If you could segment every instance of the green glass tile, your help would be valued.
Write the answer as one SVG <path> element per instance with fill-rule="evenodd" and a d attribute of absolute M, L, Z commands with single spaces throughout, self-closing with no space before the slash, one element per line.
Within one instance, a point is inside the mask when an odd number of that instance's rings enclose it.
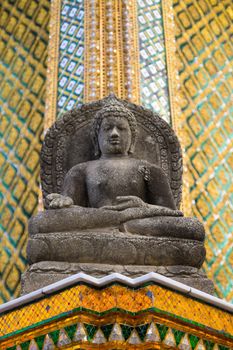
<path fill-rule="evenodd" d="M 196 336 L 192 335 L 189 334 L 189 337 L 190 343 L 192 347 L 193 350 L 196 346 L 199 340 L 200 339 Z"/>
<path fill-rule="evenodd" d="M 172 331 L 174 335 L 176 343 L 176 345 L 179 345 L 180 342 L 185 333 L 179 330 L 173 329 L 172 330 Z"/>
<path fill-rule="evenodd" d="M 129 337 L 130 337 L 131 333 L 134 328 L 134 327 L 126 325 L 120 325 L 121 327 L 123 336 L 126 341 Z"/>
<path fill-rule="evenodd" d="M 86 329 L 87 334 L 87 338 L 90 342 L 93 339 L 98 327 L 94 325 L 88 324 L 84 324 L 84 325 Z"/>
<path fill-rule="evenodd" d="M 62 1 L 61 10 L 60 25 L 62 29 L 60 32 L 60 43 L 67 42 L 67 39 L 70 40 L 70 29 L 75 30 L 77 34 L 72 36 L 72 42 L 75 48 L 70 51 L 71 45 L 59 45 L 59 54 L 58 75 L 58 83 L 57 105 L 58 117 L 59 117 L 75 105 L 79 105 L 83 102 L 84 72 L 83 66 L 84 64 L 84 12 L 84 1 Z M 69 18 L 68 23 L 70 23 L 66 28 L 63 24 L 67 24 L 67 13 L 69 13 Z M 65 59 L 67 62 L 64 67 L 63 63 Z M 70 15 L 75 11 L 75 16 Z M 68 75 L 71 79 L 66 79 Z"/>
<path fill-rule="evenodd" d="M 142 325 L 135 327 L 138 334 L 141 340 L 143 341 L 146 335 L 147 330 L 149 326 L 149 324 L 146 324 Z"/>
<path fill-rule="evenodd" d="M 36 337 L 35 340 L 38 346 L 39 350 L 42 350 L 44 342 L 45 336 L 46 335 L 41 335 L 43 336 Z"/>
<path fill-rule="evenodd" d="M 22 350 L 28 350 L 29 349 L 30 341 L 27 341 L 21 344 L 20 345 Z"/>
<path fill-rule="evenodd" d="M 60 330 L 56 330 L 54 331 L 49 333 L 49 335 L 53 341 L 56 346 L 59 338 L 59 334 Z"/>
<path fill-rule="evenodd" d="M 170 115 L 170 105 L 168 87 L 168 82 L 166 68 L 167 63 L 166 60 L 166 51 L 164 43 L 163 17 L 162 14 L 162 1 L 155 1 L 142 0 L 137 1 L 138 5 L 139 47 L 140 55 L 139 61 L 140 67 L 140 92 L 141 102 L 145 107 L 162 114 L 166 121 L 169 123 L 171 122 Z"/>
<path fill-rule="evenodd" d="M 161 340 L 163 341 L 165 337 L 168 330 L 168 327 L 164 325 L 160 324 L 156 324 L 156 325 L 158 329 Z"/>
<path fill-rule="evenodd" d="M 229 348 L 222 345 L 218 345 L 220 350 L 229 350 Z"/>
<path fill-rule="evenodd" d="M 214 343 L 207 340 L 204 340 L 204 344 L 206 348 L 206 350 L 212 350 L 215 344 Z"/>
<path fill-rule="evenodd" d="M 108 324 L 110 325 L 105 325 L 101 327 L 100 327 L 106 339 L 108 339 L 111 333 L 113 326 L 113 324 Z"/>
<path fill-rule="evenodd" d="M 73 324 L 75 325 L 72 325 L 64 327 L 65 330 L 71 340 L 72 340 L 76 331 L 77 324 Z"/>

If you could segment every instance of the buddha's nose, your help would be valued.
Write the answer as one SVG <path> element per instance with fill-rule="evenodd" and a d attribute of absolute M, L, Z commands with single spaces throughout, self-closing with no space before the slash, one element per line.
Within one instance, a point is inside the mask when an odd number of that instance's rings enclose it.
<path fill-rule="evenodd" d="M 113 127 L 112 131 L 111 129 L 111 137 L 116 138 L 120 137 L 119 136 L 119 133 L 116 127 Z"/>

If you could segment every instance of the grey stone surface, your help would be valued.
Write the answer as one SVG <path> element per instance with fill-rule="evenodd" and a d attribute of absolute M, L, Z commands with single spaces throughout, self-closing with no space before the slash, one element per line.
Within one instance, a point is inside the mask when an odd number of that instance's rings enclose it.
<path fill-rule="evenodd" d="M 55 209 L 72 206 L 72 204 L 83 207 L 100 208 L 104 208 L 110 210 L 121 211 L 130 208 L 138 207 L 159 206 L 165 207 L 175 211 L 177 209 L 176 205 L 168 178 L 162 168 L 156 164 L 151 163 L 144 159 L 138 159 L 132 156 L 134 151 L 137 138 L 138 129 L 135 115 L 127 108 L 115 98 L 109 98 L 101 110 L 94 115 L 90 133 L 92 137 L 95 155 L 99 159 L 91 160 L 77 164 L 71 168 L 65 176 L 60 195 L 57 193 L 50 193 L 46 198 L 49 208 Z"/>
<path fill-rule="evenodd" d="M 140 106 L 131 103 L 126 101 L 110 97 L 101 100 L 87 104 L 82 105 L 82 107 L 71 110 L 58 119 L 47 132 L 42 146 L 41 157 L 41 179 L 44 201 L 49 193 L 61 193 L 65 177 L 69 170 L 78 164 L 84 163 L 98 158 L 96 150 L 97 137 L 94 131 L 92 139 L 90 136 L 90 130 L 97 112 L 100 112 L 100 118 L 96 119 L 100 121 L 103 108 L 107 109 L 108 116 L 113 115 L 123 116 L 128 111 L 133 114 L 136 119 L 137 125 L 137 132 L 136 139 L 133 134 L 133 143 L 130 151 L 135 159 L 146 161 L 162 169 L 167 178 L 171 188 L 176 206 L 178 209 L 181 199 L 182 177 L 182 161 L 181 148 L 178 140 L 174 132 L 168 124 L 157 114 Z M 98 133 L 99 122 L 96 122 L 94 126 Z M 93 147 L 93 141 L 94 139 L 95 147 Z"/>
<path fill-rule="evenodd" d="M 76 230 L 85 230 L 94 228 L 97 229 L 111 227 L 119 227 L 122 232 L 128 232 L 134 234 L 149 236 L 165 237 L 184 238 L 196 240 L 200 241 L 204 241 L 205 233 L 203 225 L 195 218 L 181 217 L 179 211 L 163 207 L 152 206 L 148 207 L 130 208 L 120 211 L 109 210 L 90 208 L 83 208 L 75 206 L 71 207 L 40 212 L 37 216 L 32 217 L 29 222 L 29 232 L 30 236 L 35 236 L 36 234 L 56 232 L 64 232 Z"/>
<path fill-rule="evenodd" d="M 22 293 L 25 294 L 37 289 L 47 286 L 49 284 L 56 282 L 79 272 L 83 272 L 92 276 L 99 278 L 115 272 L 117 272 L 129 277 L 134 278 L 151 272 L 155 272 L 180 282 L 208 293 L 213 294 L 214 289 L 213 284 L 205 275 L 202 271 L 196 268 L 184 266 L 166 266 L 168 267 L 160 266 L 150 266 L 142 265 L 144 266 L 134 265 L 136 266 L 128 265 L 120 265 L 77 263 L 70 263 L 46 261 L 31 265 L 27 272 L 22 276 Z"/>
<path fill-rule="evenodd" d="M 44 234 L 38 234 L 29 239 L 28 248 L 28 259 L 30 264 L 44 260 L 53 261 L 99 263 L 107 264 L 140 265 L 184 265 L 197 267 L 201 266 L 205 257 L 205 250 L 203 242 L 195 240 L 174 238 L 170 237 L 156 237 L 144 236 L 120 232 L 118 229 L 112 229 L 111 232 L 109 228 L 105 230 L 93 231 L 92 230 L 80 232 L 79 231 Z"/>

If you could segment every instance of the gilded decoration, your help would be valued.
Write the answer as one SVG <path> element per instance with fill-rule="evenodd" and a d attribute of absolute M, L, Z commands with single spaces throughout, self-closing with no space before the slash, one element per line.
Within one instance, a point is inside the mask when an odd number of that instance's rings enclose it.
<path fill-rule="evenodd" d="M 144 286 L 132 288 L 115 283 L 100 289 L 82 283 L 21 307 L 4 314 L 0 318 L 1 331 L 0 336 L 1 350 L 40 350 L 61 348 L 70 349 L 93 349 L 97 348 L 106 349 L 132 349 L 173 348 L 183 350 L 228 350 L 232 345 L 232 315 L 228 312 L 163 287 L 150 283 Z"/>
<path fill-rule="evenodd" d="M 1 137 L 0 154 L 1 182 L 0 186 L 1 240 L 0 248 L 1 254 L 1 287 L 0 304 L 19 295 L 20 287 L 20 277 L 26 266 L 27 221 L 30 216 L 36 213 L 38 201 L 39 155 L 41 144 L 40 139 L 43 128 L 45 101 L 46 62 L 48 35 L 49 13 L 50 4 L 48 0 L 34 1 L 19 0 L 15 1 L 2 0 L 1 4 L 0 19 L 0 58 L 1 62 L 0 71 L 0 94 L 1 126 L 0 133 Z"/>
<path fill-rule="evenodd" d="M 110 93 L 115 93 L 118 97 L 128 99 L 135 103 L 139 102 L 139 76 L 138 53 L 137 11 L 137 4 L 135 0 L 130 1 L 122 0 L 110 0 L 104 1 L 93 0 L 89 1 L 85 1 L 85 92 L 85 102 L 98 100 L 106 96 Z"/>
<path fill-rule="evenodd" d="M 182 113 L 179 118 L 179 123 L 183 131 L 182 139 L 186 154 L 190 192 L 189 199 L 192 203 L 193 215 L 197 216 L 204 224 L 207 235 L 206 243 L 207 255 L 204 267 L 207 274 L 215 283 L 217 295 L 230 301 L 233 301 L 233 276 L 232 203 L 231 198 L 232 188 L 232 167 L 233 163 L 231 150 L 232 146 L 232 122 L 229 118 L 233 111 L 232 96 L 232 88 L 233 84 L 232 73 L 233 48 L 231 39 L 232 33 L 233 6 L 232 1 L 217 1 L 213 0 L 183 1 L 175 0 L 174 5 L 176 28 L 177 55 L 179 68 Z"/>

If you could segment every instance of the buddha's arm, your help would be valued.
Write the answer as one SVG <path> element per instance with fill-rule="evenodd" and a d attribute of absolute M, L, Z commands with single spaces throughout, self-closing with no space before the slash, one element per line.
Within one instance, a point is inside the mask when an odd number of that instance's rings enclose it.
<path fill-rule="evenodd" d="M 146 182 L 147 186 L 147 191 L 148 203 L 154 205 L 160 206 L 168 208 L 175 210 L 177 209 L 175 203 L 171 189 L 166 175 L 162 169 L 158 167 L 152 165 L 149 169 L 149 180 Z"/>
<path fill-rule="evenodd" d="M 80 164 L 80 165 L 73 167 L 67 174 L 64 181 L 61 194 L 64 196 L 71 198 L 73 201 L 74 205 L 83 206 L 83 207 L 87 206 L 87 195 L 85 179 L 85 166 L 84 164 Z"/>
<path fill-rule="evenodd" d="M 120 196 L 116 198 L 116 204 L 111 206 L 105 206 L 101 209 L 108 210 L 118 211 L 122 212 L 121 220 L 125 221 L 137 218 L 159 216 L 183 216 L 183 213 L 181 211 L 160 205 L 154 204 L 150 204 L 144 201 L 140 198 L 136 196 Z"/>
<path fill-rule="evenodd" d="M 87 197 L 85 179 L 85 166 L 82 164 L 74 167 L 66 174 L 63 185 L 62 189 L 61 194 L 53 193 L 48 195 L 47 198 L 50 202 L 49 207 L 53 209 L 68 207 L 73 205 L 83 206 L 83 207 L 87 206 Z"/>

